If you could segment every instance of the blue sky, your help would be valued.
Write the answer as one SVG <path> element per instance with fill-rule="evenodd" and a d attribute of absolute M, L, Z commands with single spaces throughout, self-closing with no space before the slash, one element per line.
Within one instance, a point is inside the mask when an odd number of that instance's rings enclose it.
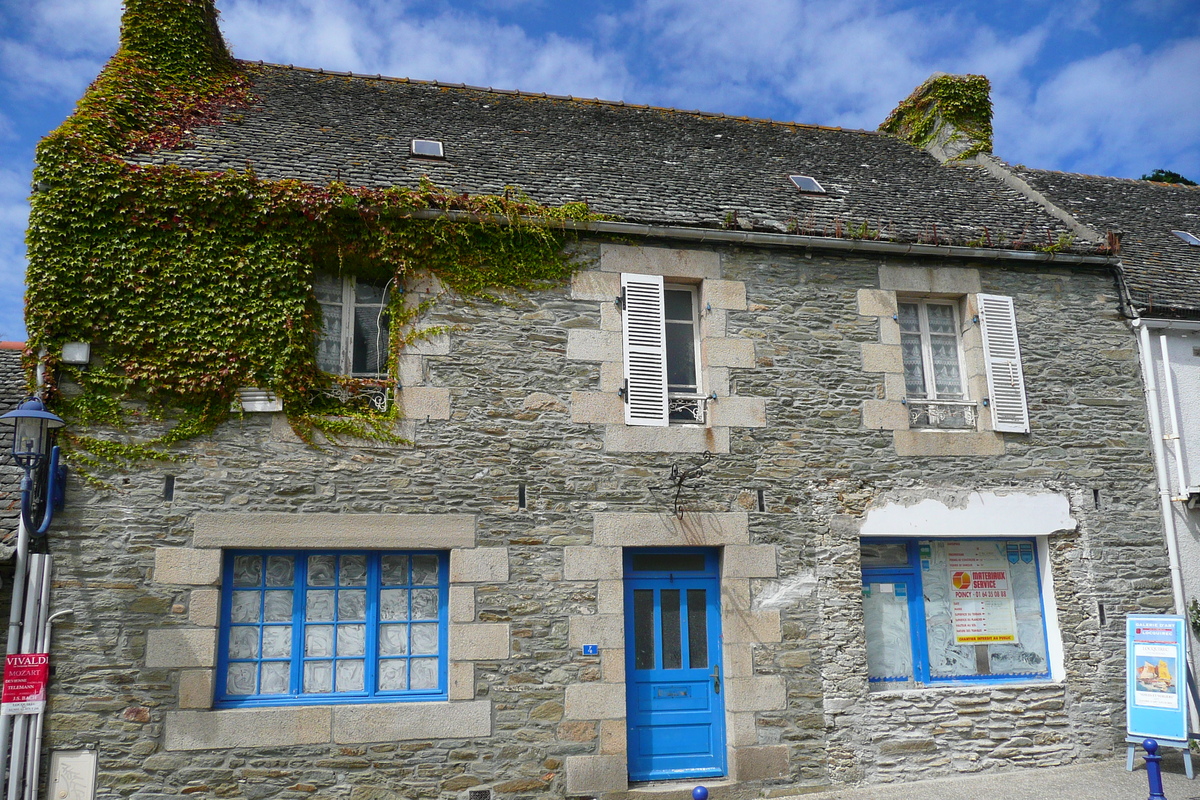
<path fill-rule="evenodd" d="M 992 80 L 996 155 L 1032 167 L 1131 177 L 1164 167 L 1200 181 L 1200 0 L 1024 0 L 920 3 L 897 0 L 604 0 L 582 3 L 559 0 L 481 0 L 470 2 L 387 0 L 218 0 L 223 31 L 235 55 L 244 59 L 607 99 L 873 130 L 899 101 L 934 71 L 985 74 Z M 23 339 L 24 230 L 33 150 L 37 140 L 60 122 L 115 48 L 121 9 L 118 0 L 0 0 L 0 340 Z"/>

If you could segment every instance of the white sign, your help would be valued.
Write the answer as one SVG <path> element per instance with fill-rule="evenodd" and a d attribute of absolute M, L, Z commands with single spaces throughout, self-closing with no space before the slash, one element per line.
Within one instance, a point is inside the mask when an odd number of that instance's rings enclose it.
<path fill-rule="evenodd" d="M 1017 643 L 1015 609 L 1008 561 L 1004 551 L 999 550 L 994 542 L 948 541 L 946 545 L 952 602 L 951 606 L 956 644 Z"/>

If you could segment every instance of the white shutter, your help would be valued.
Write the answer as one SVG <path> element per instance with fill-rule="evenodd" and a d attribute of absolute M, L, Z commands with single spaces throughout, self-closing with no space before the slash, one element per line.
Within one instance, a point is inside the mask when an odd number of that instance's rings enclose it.
<path fill-rule="evenodd" d="M 1013 298 L 1006 296 L 979 294 L 978 298 L 983 344 L 994 429 L 1003 432 L 1029 433 L 1030 427 L 1017 332 Z"/>
<path fill-rule="evenodd" d="M 668 426 L 664 290 L 664 285 L 662 276 L 622 274 L 622 293 L 623 297 L 622 324 L 626 386 L 625 405 L 625 420 L 628 425 Z"/>

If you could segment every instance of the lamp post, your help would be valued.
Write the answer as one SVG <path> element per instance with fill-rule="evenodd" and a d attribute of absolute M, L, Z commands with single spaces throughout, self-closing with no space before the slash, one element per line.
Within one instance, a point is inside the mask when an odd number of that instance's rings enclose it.
<path fill-rule="evenodd" d="M 33 640 L 42 638 L 36 624 L 37 618 L 49 597 L 49 557 L 34 556 L 39 587 L 32 587 L 27 598 L 30 567 L 29 544 L 30 536 L 43 536 L 48 531 L 56 505 L 61 504 L 65 470 L 59 466 L 59 447 L 50 445 L 51 431 L 66 424 L 61 418 L 47 411 L 40 398 L 30 397 L 15 410 L 0 416 L 0 422 L 14 426 L 12 452 L 13 461 L 24 471 L 21 487 L 21 505 L 6 651 L 6 656 L 28 651 L 22 645 L 37 646 Z M 0 776 L 7 790 L 6 795 L 11 800 L 19 798 L 24 787 L 37 782 L 38 752 L 28 753 L 27 735 L 30 727 L 28 715 L 17 715 L 10 756 L 10 716 L 0 714 Z M 32 517 L 36 494 L 45 500 L 42 518 L 36 525 Z M 38 475 L 48 456 L 49 460 L 45 479 L 39 487 Z"/>

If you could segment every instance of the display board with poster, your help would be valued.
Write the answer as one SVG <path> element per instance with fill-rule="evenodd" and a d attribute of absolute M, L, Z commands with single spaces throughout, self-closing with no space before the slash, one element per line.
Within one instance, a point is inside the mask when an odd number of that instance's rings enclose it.
<path fill-rule="evenodd" d="M 1127 735 L 1138 739 L 1151 738 L 1185 743 L 1188 739 L 1187 640 L 1184 617 L 1169 615 L 1129 615 L 1126 620 L 1127 646 Z"/>
<path fill-rule="evenodd" d="M 998 550 L 994 543 L 968 540 L 947 541 L 947 562 L 952 593 L 951 609 L 956 643 L 962 645 L 1011 643 L 1018 641 L 1015 608 L 1007 554 Z M 1032 558 L 1032 544 L 1027 545 Z"/>

